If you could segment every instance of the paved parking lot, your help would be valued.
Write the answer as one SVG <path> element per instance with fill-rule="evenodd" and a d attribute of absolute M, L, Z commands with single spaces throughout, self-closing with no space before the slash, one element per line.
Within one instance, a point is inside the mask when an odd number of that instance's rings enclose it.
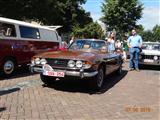
<path fill-rule="evenodd" d="M 0 120 L 50 120 L 156 120 L 160 119 L 160 110 L 159 112 L 160 104 L 160 71 L 152 69 L 153 67 L 143 69 L 139 72 L 134 71 L 128 72 L 126 65 L 124 65 L 123 75 L 117 77 L 114 73 L 106 78 L 103 88 L 98 92 L 90 90 L 86 81 L 77 80 L 57 81 L 53 87 L 44 87 L 41 82 L 38 74 L 32 75 L 29 74 L 28 71 L 23 72 L 19 71 L 16 75 L 11 78 L 5 79 L 0 77 Z"/>

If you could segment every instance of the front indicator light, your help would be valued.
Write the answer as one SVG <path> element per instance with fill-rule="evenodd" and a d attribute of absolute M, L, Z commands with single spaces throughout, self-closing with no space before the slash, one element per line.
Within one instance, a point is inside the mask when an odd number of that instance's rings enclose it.
<path fill-rule="evenodd" d="M 86 61 L 83 63 L 83 68 L 85 69 L 89 69 L 92 65 L 90 62 Z"/>

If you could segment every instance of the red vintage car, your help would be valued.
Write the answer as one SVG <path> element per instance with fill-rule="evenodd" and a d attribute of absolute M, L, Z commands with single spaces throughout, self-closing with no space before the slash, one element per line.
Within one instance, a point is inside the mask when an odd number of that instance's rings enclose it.
<path fill-rule="evenodd" d="M 15 70 L 15 68 L 22 65 L 26 65 L 30 63 L 31 57 L 32 57 L 36 54 L 48 51 L 58 50 L 61 42 L 61 39 L 58 34 L 56 30 L 56 28 L 53 28 L 54 26 L 46 26 L 37 25 L 21 21 L 11 19 L 0 17 L 0 73 L 6 74 L 4 75 L 6 76 L 11 75 Z M 55 26 L 56 27 L 58 27 L 59 26 Z"/>
<path fill-rule="evenodd" d="M 51 85 L 57 78 L 62 79 L 70 77 L 76 77 L 81 79 L 86 78 L 88 78 L 93 88 L 100 89 L 102 86 L 105 76 L 115 71 L 119 74 L 121 74 L 122 70 L 122 62 L 123 62 L 121 54 L 115 53 L 108 53 L 106 41 L 102 40 L 92 39 L 77 39 L 70 45 L 66 51 L 62 51 L 48 52 L 41 54 L 39 54 L 33 57 L 32 60 L 31 68 L 32 72 L 39 72 L 40 74 L 41 80 L 47 85 Z"/>

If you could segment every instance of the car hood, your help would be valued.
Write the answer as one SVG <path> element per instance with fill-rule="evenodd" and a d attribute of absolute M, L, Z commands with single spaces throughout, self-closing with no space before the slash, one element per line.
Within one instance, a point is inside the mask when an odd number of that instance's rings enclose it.
<path fill-rule="evenodd" d="M 51 52 L 47 52 L 40 54 L 39 54 L 34 57 L 46 58 L 50 58 L 65 59 L 73 59 L 74 61 L 74 59 L 78 60 L 76 59 L 82 60 L 86 60 L 93 61 L 97 56 L 96 52 L 91 52 L 77 51 L 55 51 Z"/>
<path fill-rule="evenodd" d="M 142 50 L 142 53 L 140 54 L 149 55 L 158 55 L 159 56 L 160 55 L 160 51 L 156 50 Z"/>

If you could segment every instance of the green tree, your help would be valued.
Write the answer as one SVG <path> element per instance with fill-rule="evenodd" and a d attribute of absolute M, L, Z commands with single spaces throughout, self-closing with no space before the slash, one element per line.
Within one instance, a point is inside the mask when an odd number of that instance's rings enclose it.
<path fill-rule="evenodd" d="M 30 20 L 36 21 L 42 24 L 53 25 L 62 25 L 63 27 L 63 31 L 67 32 L 72 30 L 72 26 L 76 24 L 78 24 L 81 26 L 83 26 L 91 22 L 92 22 L 92 18 L 90 17 L 90 13 L 87 12 L 80 6 L 86 2 L 86 0 L 0 0 L 0 16 L 16 19 L 21 20 Z"/>
<path fill-rule="evenodd" d="M 159 25 L 155 25 L 157 26 L 154 26 L 152 30 L 149 30 L 140 32 L 140 33 L 142 36 L 143 41 L 147 41 L 156 42 L 156 41 L 160 42 L 160 26 Z"/>
<path fill-rule="evenodd" d="M 141 35 L 142 35 L 142 36 L 143 41 L 147 41 L 145 42 L 150 41 L 154 41 L 153 36 L 153 32 L 150 30 L 146 30 L 148 31 L 143 31 Z"/>
<path fill-rule="evenodd" d="M 120 34 L 124 33 L 123 34 L 129 31 L 133 28 L 135 28 L 137 27 L 136 23 L 142 16 L 143 5 L 136 0 L 105 0 L 105 1 L 102 5 L 102 11 L 103 15 L 101 19 L 102 23 L 103 21 L 109 29 L 114 29 Z"/>
<path fill-rule="evenodd" d="M 153 30 L 153 37 L 154 41 L 156 41 L 160 42 L 160 26 L 158 25 L 157 25 L 153 28 L 152 32 Z"/>
<path fill-rule="evenodd" d="M 76 37 L 77 38 L 90 38 L 103 39 L 104 37 L 104 32 L 101 27 L 97 22 L 93 22 L 89 24 L 82 28 L 78 26 L 77 25 L 73 27 L 73 30 L 72 35 Z"/>

